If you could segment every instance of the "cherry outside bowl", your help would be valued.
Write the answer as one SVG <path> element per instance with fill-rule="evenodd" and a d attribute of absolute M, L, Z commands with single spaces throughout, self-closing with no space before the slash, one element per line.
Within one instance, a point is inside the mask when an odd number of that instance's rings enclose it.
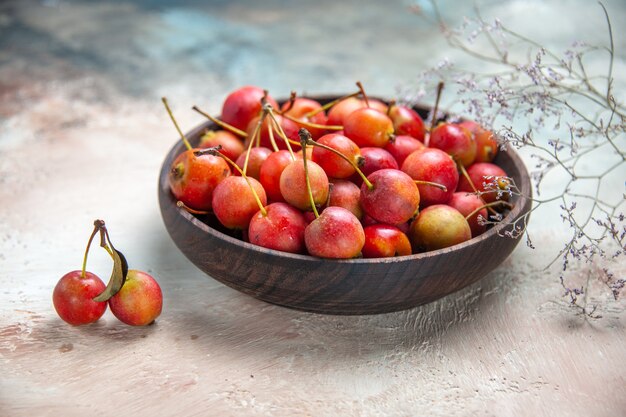
<path fill-rule="evenodd" d="M 479 280 L 495 268 L 509 256 L 521 239 L 500 236 L 507 230 L 511 230 L 514 221 L 529 211 L 532 202 L 527 198 L 513 198 L 514 207 L 501 222 L 477 237 L 449 248 L 402 257 L 370 259 L 331 260 L 282 252 L 256 246 L 241 240 L 219 225 L 212 216 L 196 216 L 178 207 L 168 185 L 168 173 L 175 157 L 185 150 L 182 141 L 178 141 L 165 158 L 160 173 L 158 191 L 161 214 L 171 238 L 188 259 L 211 277 L 237 290 L 267 302 L 295 309 L 328 314 L 374 314 L 403 310 L 433 301 L 459 290 Z M 531 196 L 531 184 L 525 166 L 517 153 L 509 147 L 506 151 L 501 151 L 494 162 L 503 168 L 514 180 L 523 195 Z M 187 137 L 193 145 L 198 143 L 200 137 L 205 130 L 214 126 L 210 121 L 188 132 Z M 320 103 L 329 101 L 335 97 L 315 97 Z M 427 109 L 415 108 L 425 118 Z"/>

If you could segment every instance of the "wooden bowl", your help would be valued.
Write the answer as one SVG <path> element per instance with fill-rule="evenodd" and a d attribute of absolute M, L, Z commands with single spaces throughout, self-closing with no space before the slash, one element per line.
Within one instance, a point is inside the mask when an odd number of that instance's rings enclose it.
<path fill-rule="evenodd" d="M 178 248 L 200 269 L 213 278 L 237 290 L 267 302 L 295 309 L 319 313 L 352 315 L 384 313 L 406 309 L 431 302 L 461 289 L 481 279 L 506 259 L 520 240 L 499 235 L 512 228 L 511 223 L 530 210 L 531 202 L 526 198 L 513 198 L 514 207 L 501 222 L 477 237 L 449 248 L 407 256 L 379 259 L 328 260 L 305 255 L 292 254 L 264 248 L 240 240 L 208 216 L 195 216 L 178 207 L 168 185 L 168 173 L 175 157 L 185 149 L 182 141 L 178 141 L 165 158 L 160 172 L 158 193 L 161 212 L 166 228 Z M 523 162 L 515 151 L 510 148 L 499 153 L 495 163 L 502 167 L 515 182 L 524 195 L 531 196 L 531 184 Z M 213 124 L 208 122 L 190 131 L 187 136 L 192 144 L 197 144 L 202 133 Z M 316 97 L 322 103 L 334 97 Z M 415 108 L 425 117 L 426 109 Z"/>

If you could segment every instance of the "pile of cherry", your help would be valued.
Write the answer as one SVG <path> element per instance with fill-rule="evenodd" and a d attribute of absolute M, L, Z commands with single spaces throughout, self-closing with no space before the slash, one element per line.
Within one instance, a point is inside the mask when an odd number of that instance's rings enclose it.
<path fill-rule="evenodd" d="M 358 82 L 359 91 L 325 104 L 293 94 L 281 107 L 265 90 L 251 86 L 242 87 L 229 94 L 223 104 L 220 120 L 193 106 L 195 110 L 213 121 L 217 129 L 206 131 L 194 149 L 180 130 L 165 99 L 163 101 L 187 149 L 174 160 L 169 175 L 170 188 L 180 207 L 200 216 L 214 216 L 225 228 L 240 231 L 239 236 L 249 242 L 266 248 L 327 258 L 381 257 L 400 256 L 448 247 L 468 240 L 484 232 L 490 219 L 511 207 L 506 198 L 510 180 L 505 172 L 492 162 L 499 148 L 492 132 L 469 120 L 458 123 L 441 122 L 429 128 L 417 112 L 410 107 L 368 98 Z"/>

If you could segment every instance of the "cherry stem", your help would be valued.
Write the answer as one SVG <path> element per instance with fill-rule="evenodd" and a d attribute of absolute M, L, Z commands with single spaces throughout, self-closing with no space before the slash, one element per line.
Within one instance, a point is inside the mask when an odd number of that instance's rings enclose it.
<path fill-rule="evenodd" d="M 248 134 L 245 132 L 227 123 L 220 120 L 205 112 L 200 109 L 195 105 L 191 108 L 195 111 L 204 116 L 214 123 L 220 127 L 233 133 L 243 138 L 247 138 Z"/>
<path fill-rule="evenodd" d="M 264 111 L 261 117 L 257 123 L 254 130 L 251 138 L 248 144 L 248 147 L 246 151 L 246 155 L 244 161 L 243 172 L 247 174 L 247 169 L 249 161 L 249 157 L 251 152 L 252 147 L 255 143 L 258 148 L 260 145 L 260 137 L 261 127 L 267 115 L 268 114 Z"/>
<path fill-rule="evenodd" d="M 187 150 L 191 150 L 192 148 L 191 144 L 189 142 L 181 130 L 177 122 L 174 117 L 167 100 L 166 97 L 162 97 L 162 101 L 172 121 L 182 140 Z"/>
<path fill-rule="evenodd" d="M 447 188 L 445 185 L 429 181 L 419 180 L 415 180 L 413 181 L 417 184 L 431 186 L 438 188 L 445 192 L 447 192 Z"/>
<path fill-rule="evenodd" d="M 195 151 L 194 153 L 197 157 L 205 154 L 209 154 L 223 158 L 226 162 L 239 172 L 239 173 L 244 179 L 250 188 L 256 201 L 263 216 L 267 216 L 267 212 L 262 203 L 256 191 L 250 182 L 249 178 L 241 168 L 233 161 L 229 158 L 223 154 L 218 151 L 222 148 L 220 144 L 219 146 L 204 149 L 200 151 Z"/>
<path fill-rule="evenodd" d="M 348 162 L 355 170 L 361 177 L 370 191 L 374 188 L 373 184 L 369 181 L 365 175 L 361 170 L 358 165 L 358 164 L 351 160 L 345 155 L 333 148 L 324 144 L 314 141 L 310 136 L 306 142 L 307 145 L 317 146 L 327 150 L 339 156 Z M 365 159 L 359 159 L 359 163 L 363 164 Z M 302 132 L 303 129 L 299 130 Z"/>
<path fill-rule="evenodd" d="M 363 86 L 361 82 L 357 80 L 356 84 L 359 89 L 365 103 L 367 108 L 371 107 L 370 106 L 367 94 L 366 94 Z"/>
<path fill-rule="evenodd" d="M 362 92 L 358 91 L 357 92 L 347 95 L 331 101 L 323 105 L 319 108 L 312 110 L 304 115 L 304 117 L 308 118 L 312 117 L 321 112 L 327 110 L 342 101 L 349 98 L 355 97 L 361 94 L 361 93 Z"/>
<path fill-rule="evenodd" d="M 486 203 L 483 205 L 477 208 L 468 214 L 464 219 L 468 220 L 481 210 L 485 208 L 489 209 L 490 208 L 497 205 L 503 204 L 509 208 L 509 209 L 513 209 L 513 205 L 505 201 L 500 200 L 489 203 Z"/>
<path fill-rule="evenodd" d="M 322 129 L 338 131 L 344 129 L 344 127 L 340 125 L 323 125 L 305 121 L 301 119 L 298 119 L 290 115 L 286 114 L 282 114 L 282 116 L 294 122 L 306 127 L 318 129 Z"/>
<path fill-rule="evenodd" d="M 295 91 L 291 91 L 289 100 L 288 101 L 285 108 L 278 113 L 283 114 L 287 112 L 292 108 L 294 103 L 297 96 L 296 92 Z"/>
<path fill-rule="evenodd" d="M 198 210 L 193 209 L 185 204 L 183 201 L 178 200 L 176 203 L 177 207 L 182 208 L 188 212 L 192 214 L 201 215 L 206 215 L 210 213 L 208 211 Z"/>
<path fill-rule="evenodd" d="M 438 109 L 443 88 L 444 88 L 444 82 L 440 81 L 437 86 L 437 91 L 435 103 L 432 113 L 430 125 L 430 130 L 432 130 L 435 126 L 436 120 L 437 122 L 437 117 Z M 428 136 L 427 141 L 428 142 L 429 141 L 429 137 Z M 428 143 L 426 143 L 426 146 L 428 146 Z"/>
<path fill-rule="evenodd" d="M 303 128 L 299 129 L 299 134 L 303 151 L 303 161 L 305 180 L 310 203 L 314 214 L 316 219 L 320 217 L 316 207 L 311 188 L 307 164 L 306 146 L 309 142 L 309 141 L 313 142 L 310 132 Z"/>
<path fill-rule="evenodd" d="M 477 189 L 468 173 L 464 165 L 460 163 L 456 163 L 460 171 L 466 180 L 467 180 L 471 187 L 473 191 L 485 204 L 485 206 L 490 213 L 496 215 L 497 213 L 492 207 L 487 205 L 487 204 L 480 194 L 480 193 Z"/>
<path fill-rule="evenodd" d="M 396 106 L 396 101 L 395 99 L 391 99 L 389 102 L 387 109 L 387 116 L 389 116 L 393 107 Z"/>
<path fill-rule="evenodd" d="M 94 223 L 94 228 L 89 239 L 85 250 L 82 267 L 81 274 L 81 278 L 85 278 L 86 274 L 86 267 L 88 256 L 89 250 L 93 240 L 96 234 L 100 231 L 100 227 L 104 225 L 104 221 L 100 220 L 95 220 Z"/>
<path fill-rule="evenodd" d="M 100 229 L 101 241 L 100 246 L 105 249 L 110 256 L 115 262 L 114 254 L 113 256 L 113 252 L 111 249 L 112 245 L 111 242 L 108 232 L 104 224 L 104 222 L 101 223 Z M 109 243 L 110 245 L 111 247 L 109 247 Z"/>
<path fill-rule="evenodd" d="M 296 159 L 290 144 L 290 139 L 286 135 L 280 124 L 273 113 L 271 106 L 267 106 L 267 111 L 272 122 L 274 126 L 270 126 L 270 133 L 275 127 L 277 133 L 284 141 L 292 159 L 292 161 Z M 286 117 L 286 115 L 282 115 L 282 117 Z"/>

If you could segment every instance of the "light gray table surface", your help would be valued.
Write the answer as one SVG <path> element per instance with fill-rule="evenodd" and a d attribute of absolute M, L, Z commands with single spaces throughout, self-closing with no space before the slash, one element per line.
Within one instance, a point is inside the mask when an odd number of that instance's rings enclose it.
<path fill-rule="evenodd" d="M 625 302 L 613 300 L 593 278 L 601 264 L 575 266 L 568 274 L 569 281 L 585 285 L 591 275 L 588 303 L 597 305 L 601 319 L 587 319 L 568 306 L 558 279 L 558 268 L 544 269 L 566 235 L 553 211 L 537 212 L 531 226 L 536 250 L 521 244 L 502 265 L 476 284 L 429 305 L 391 314 L 347 317 L 305 313 L 263 303 L 218 283 L 194 267 L 172 243 L 162 222 L 157 203 L 157 176 L 164 157 L 177 136 L 158 99 L 167 94 L 182 127 L 188 130 L 203 120 L 189 109 L 194 103 L 216 114 L 228 91 L 248 83 L 268 88 L 274 96 L 285 97 L 293 89 L 301 93 L 336 94 L 352 90 L 359 79 L 373 95 L 390 97 L 420 71 L 446 57 L 465 59 L 447 47 L 436 27 L 408 11 L 409 1 L 373 2 L 202 1 L 121 1 L 113 2 L 12 0 L 0 4 L 0 416 L 232 416 L 417 416 L 626 416 L 626 385 Z M 126 254 L 131 267 L 152 272 L 164 289 L 164 310 L 154 326 L 134 328 L 119 323 L 109 311 L 94 325 L 73 328 L 60 320 L 51 305 L 52 288 L 65 272 L 80 268 L 85 244 L 95 218 L 105 219 L 115 245 Z M 600 41 L 605 34 L 602 13 L 593 1 L 482 1 L 482 10 L 559 48 L 584 35 Z M 613 16 L 617 43 L 616 76 L 624 80 L 626 6 L 617 0 L 606 3 Z M 457 23 L 472 7 L 447 0 L 441 4 L 446 16 Z M 90 258 L 90 270 L 108 277 L 109 259 L 96 252 Z M 625 265 L 612 265 L 624 277 Z"/>

